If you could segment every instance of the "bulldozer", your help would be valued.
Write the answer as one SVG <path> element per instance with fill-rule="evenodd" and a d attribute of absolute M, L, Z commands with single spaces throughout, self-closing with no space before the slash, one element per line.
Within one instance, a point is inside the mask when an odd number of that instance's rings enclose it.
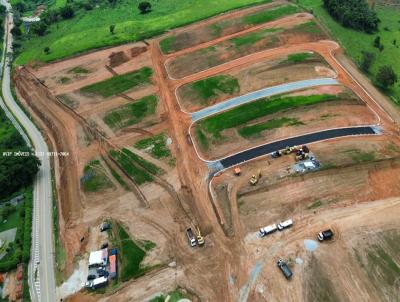
<path fill-rule="evenodd" d="M 204 245 L 205 241 L 203 236 L 202 236 L 199 228 L 197 227 L 196 227 L 198 235 L 197 233 L 197 241 L 198 245 Z"/>
<path fill-rule="evenodd" d="M 261 173 L 261 169 L 260 171 L 259 169 L 257 175 L 255 174 L 252 175 L 249 181 L 250 184 L 254 186 L 255 185 L 257 184 L 262 175 Z"/>

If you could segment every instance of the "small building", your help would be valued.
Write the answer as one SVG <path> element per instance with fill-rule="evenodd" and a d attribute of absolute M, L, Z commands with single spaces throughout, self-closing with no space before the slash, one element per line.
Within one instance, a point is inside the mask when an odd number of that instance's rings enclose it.
<path fill-rule="evenodd" d="M 108 251 L 107 249 L 103 249 L 101 250 L 95 251 L 90 253 L 89 260 L 89 267 L 93 267 L 104 266 L 107 264 L 108 256 Z"/>

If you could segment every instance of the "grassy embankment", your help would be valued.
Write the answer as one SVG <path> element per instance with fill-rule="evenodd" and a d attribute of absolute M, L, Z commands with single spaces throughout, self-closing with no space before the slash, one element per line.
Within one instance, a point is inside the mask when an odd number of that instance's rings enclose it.
<path fill-rule="evenodd" d="M 94 94 L 99 95 L 105 98 L 119 94 L 138 86 L 149 84 L 151 81 L 151 77 L 153 73 L 152 69 L 148 67 L 143 67 L 141 69 L 124 74 L 115 76 L 103 81 L 92 84 L 84 87 L 80 89 L 80 92 L 86 94 Z"/>
<path fill-rule="evenodd" d="M 22 65 L 34 60 L 46 62 L 67 57 L 93 49 L 142 40 L 162 33 L 170 29 L 195 22 L 236 8 L 270 2 L 270 0 L 204 0 L 200 1 L 194 0 L 183 1 L 179 0 L 156 1 L 150 0 L 152 11 L 147 14 L 141 14 L 137 8 L 138 1 L 121 0 L 112 6 L 106 1 L 101 2 L 99 6 L 89 11 L 79 10 L 74 18 L 58 22 L 50 26 L 46 35 L 41 37 L 33 36 L 23 39 L 21 52 L 16 59 L 16 65 Z M 111 34 L 108 27 L 115 24 L 115 33 Z M 49 47 L 51 51 L 47 54 L 43 52 L 44 47 Z"/>
<path fill-rule="evenodd" d="M 202 147 L 204 148 L 209 145 L 208 139 L 219 140 L 223 138 L 221 132 L 227 129 L 240 127 L 245 124 L 259 118 L 285 110 L 308 106 L 328 101 L 337 100 L 339 96 L 333 95 L 325 95 L 299 96 L 291 97 L 279 96 L 271 98 L 263 98 L 250 103 L 245 104 L 228 111 L 209 117 L 199 122 L 196 129 L 196 135 Z M 282 119 L 274 119 L 264 122 L 240 128 L 238 132 L 242 137 L 247 137 L 258 134 L 267 129 L 272 129 L 288 125 L 299 125 L 301 121 L 294 119 L 280 118 Z"/>
<path fill-rule="evenodd" d="M 110 128 L 114 129 L 118 129 L 122 128 L 136 124 L 140 122 L 145 118 L 155 113 L 158 101 L 157 97 L 154 95 L 150 95 L 138 100 L 133 103 L 127 104 L 112 110 L 106 113 L 104 117 L 104 121 Z"/>
<path fill-rule="evenodd" d="M 400 7 L 392 6 L 385 6 L 375 5 L 375 9 L 381 21 L 379 25 L 379 32 L 373 34 L 369 34 L 344 27 L 335 21 L 322 6 L 322 0 L 297 0 L 299 4 L 308 9 L 312 9 L 314 14 L 328 30 L 334 39 L 338 40 L 341 45 L 345 50 L 347 55 L 357 64 L 360 63 L 362 51 L 372 52 L 376 57 L 368 74 L 370 79 L 375 83 L 375 76 L 379 68 L 384 65 L 390 65 L 400 78 L 400 60 L 395 58 L 400 58 Z M 395 86 L 384 92 L 398 105 L 400 105 L 400 86 L 398 82 Z M 373 46 L 373 42 L 376 36 L 380 36 L 384 48 L 382 52 Z M 396 40 L 396 45 L 392 43 Z"/>
<path fill-rule="evenodd" d="M 209 39 L 214 39 L 222 36 L 224 30 L 234 26 L 239 31 L 244 29 L 250 26 L 272 21 L 281 17 L 295 13 L 301 10 L 297 6 L 289 5 L 284 5 L 273 9 L 265 10 L 244 16 L 239 18 L 235 18 L 228 20 L 219 21 L 212 24 L 207 27 L 212 33 Z M 183 43 L 179 43 L 179 36 L 173 35 L 167 37 L 160 41 L 160 47 L 163 53 L 172 53 L 178 50 L 185 48 Z"/>
<path fill-rule="evenodd" d="M 121 224 L 114 221 L 112 223 L 112 229 L 108 233 L 110 237 L 113 248 L 118 248 L 118 254 L 119 270 L 118 279 L 123 282 L 127 281 L 133 278 L 137 278 L 141 276 L 151 269 L 151 267 L 145 267 L 140 264 L 146 256 L 146 252 L 151 250 L 156 246 L 154 242 L 149 241 L 137 242 L 132 240 L 127 232 Z"/>

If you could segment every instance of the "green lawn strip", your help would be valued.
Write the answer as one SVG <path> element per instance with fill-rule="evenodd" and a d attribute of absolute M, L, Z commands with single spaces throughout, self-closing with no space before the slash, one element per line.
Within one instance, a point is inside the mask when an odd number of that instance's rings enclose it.
<path fill-rule="evenodd" d="M 89 11 L 82 9 L 76 12 L 74 18 L 57 22 L 48 27 L 48 33 L 42 37 L 36 36 L 30 33 L 22 39 L 21 53 L 16 58 L 16 65 L 22 65 L 32 61 L 41 61 L 47 62 L 63 58 L 90 50 L 102 47 L 123 44 L 129 42 L 143 40 L 165 32 L 171 29 L 198 21 L 233 9 L 270 2 L 271 0 L 192 0 L 185 1 L 179 0 L 157 1 L 151 1 L 152 11 L 147 14 L 141 14 L 137 8 L 138 2 L 133 2 L 129 0 L 119 0 L 114 6 L 104 1 Z M 109 27 L 113 23 L 115 27 L 114 35 L 110 33 Z M 49 47 L 51 51 L 47 54 L 43 51 L 44 47 Z"/>
<path fill-rule="evenodd" d="M 18 227 L 19 219 L 20 221 L 19 213 L 21 206 L 19 205 L 17 206 L 6 206 L 1 208 L 0 211 L 1 222 L 0 223 L 0 232 L 1 232 Z"/>
<path fill-rule="evenodd" d="M 298 63 L 306 61 L 314 57 L 314 53 L 306 52 L 302 53 L 300 53 L 292 54 L 288 55 L 287 60 L 287 62 L 294 63 Z"/>
<path fill-rule="evenodd" d="M 346 150 L 342 152 L 344 153 L 348 153 L 351 157 L 353 161 L 357 163 L 370 162 L 376 160 L 376 155 L 374 151 L 365 151 L 357 149 L 349 149 L 351 150 Z"/>
<path fill-rule="evenodd" d="M 379 68 L 384 65 L 390 65 L 399 77 L 400 75 L 400 60 L 392 59 L 400 57 L 400 47 L 399 43 L 400 39 L 399 21 L 400 11 L 400 7 L 375 5 L 374 10 L 376 11 L 381 22 L 379 25 L 379 31 L 375 34 L 369 34 L 344 27 L 333 19 L 324 8 L 321 0 L 299 0 L 298 3 L 307 9 L 312 9 L 313 13 L 330 33 L 332 37 L 338 41 L 345 50 L 347 54 L 356 64 L 360 62 L 362 52 L 365 51 L 373 53 L 375 58 L 368 74 L 367 74 L 374 83 L 375 76 Z M 400 105 L 400 86 L 398 83 L 388 90 L 384 91 L 397 105 Z M 377 36 L 381 36 L 381 44 L 385 46 L 382 52 L 377 48 L 373 47 L 373 41 Z M 396 45 L 392 42 L 396 40 Z"/>
<path fill-rule="evenodd" d="M 221 94 L 226 94 L 231 95 L 240 92 L 240 86 L 238 80 L 234 77 L 230 75 L 219 75 L 211 77 L 189 84 L 189 88 L 191 88 L 198 96 L 200 98 L 204 101 L 208 101 L 215 98 Z"/>
<path fill-rule="evenodd" d="M 136 184 L 140 185 L 145 183 L 146 182 L 150 182 L 154 179 L 153 178 L 146 170 L 140 167 L 133 163 L 132 162 L 128 156 L 124 153 L 113 150 L 111 152 L 110 150 L 110 155 L 114 158 L 125 172 L 132 177 Z"/>
<path fill-rule="evenodd" d="M 304 123 L 299 120 L 295 118 L 287 118 L 283 117 L 283 118 L 276 119 L 272 119 L 262 123 L 254 124 L 256 125 L 246 126 L 244 127 L 239 129 L 238 132 L 242 137 L 247 138 L 260 134 L 261 132 L 265 130 L 269 130 L 286 126 L 291 126 L 304 125 Z"/>
<path fill-rule="evenodd" d="M 83 187 L 86 192 L 95 192 L 109 188 L 113 186 L 112 182 L 110 180 L 106 174 L 99 160 L 92 160 L 85 166 L 84 171 L 84 175 L 81 180 Z"/>
<path fill-rule="evenodd" d="M 199 122 L 199 127 L 204 131 L 210 134 L 215 138 L 221 138 L 220 132 L 224 130 L 236 127 L 258 118 L 284 110 L 297 108 L 303 106 L 307 106 L 327 101 L 337 100 L 339 97 L 335 95 L 321 94 L 323 95 L 299 96 L 286 97 L 284 96 L 278 96 L 270 99 L 268 98 L 262 98 L 253 102 L 242 105 L 230 110 L 207 118 Z"/>
<path fill-rule="evenodd" d="M 151 95 L 142 98 L 132 103 L 127 104 L 107 112 L 106 113 L 103 119 L 106 124 L 111 128 L 116 129 L 122 128 L 133 125 L 140 122 L 146 117 L 155 113 L 158 101 L 157 97 L 155 95 Z"/>
<path fill-rule="evenodd" d="M 233 43 L 233 45 L 237 48 L 251 44 L 253 44 L 265 38 L 269 35 L 274 32 L 280 31 L 282 29 L 276 28 L 270 28 L 268 29 L 264 29 L 253 32 L 234 38 L 230 39 L 229 41 Z M 278 38 L 274 36 L 271 36 L 272 41 L 273 41 Z"/>
<path fill-rule="evenodd" d="M 164 133 L 160 133 L 160 134 L 147 138 L 140 140 L 135 143 L 134 147 L 138 149 L 143 150 L 143 149 L 153 157 L 158 159 L 162 158 L 169 157 L 171 156 L 171 152 L 169 148 L 167 147 L 166 142 L 167 137 Z"/>
<path fill-rule="evenodd" d="M 284 5 L 286 6 L 281 6 L 273 9 L 267 10 L 262 11 L 251 15 L 246 16 L 242 18 L 244 23 L 254 25 L 272 21 L 281 17 L 299 12 L 302 10 L 298 7 L 293 5 Z"/>
<path fill-rule="evenodd" d="M 129 191 L 129 188 L 125 182 L 119 174 L 105 161 L 106 164 L 108 168 L 113 176 L 122 187 L 127 191 Z"/>
<path fill-rule="evenodd" d="M 122 93 L 134 87 L 145 84 L 149 84 L 151 81 L 151 77 L 153 73 L 152 69 L 148 67 L 143 67 L 141 69 L 124 74 L 115 76 L 109 79 L 81 88 L 79 92 L 86 94 L 96 94 L 101 96 L 105 98 Z"/>
<path fill-rule="evenodd" d="M 125 155 L 129 157 L 129 159 L 143 168 L 152 174 L 159 174 L 163 172 L 161 169 L 152 163 L 149 162 L 144 159 L 131 151 L 125 148 L 122 149 L 122 150 Z"/>

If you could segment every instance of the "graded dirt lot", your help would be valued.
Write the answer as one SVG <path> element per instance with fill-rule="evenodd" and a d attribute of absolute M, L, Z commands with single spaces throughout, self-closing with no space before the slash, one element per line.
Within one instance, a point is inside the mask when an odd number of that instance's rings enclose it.
<path fill-rule="evenodd" d="M 263 88 L 279 85 L 285 83 L 309 79 L 328 77 L 335 77 L 335 73 L 324 60 L 320 55 L 310 52 L 301 52 L 283 56 L 278 54 L 278 57 L 232 69 L 228 72 L 178 87 L 176 93 L 180 104 L 183 111 L 193 112 L 235 96 L 245 94 Z M 236 90 L 228 91 L 225 92 L 222 87 L 215 86 L 207 87 L 205 82 L 219 76 L 234 78 L 238 82 Z M 207 90 L 209 95 L 203 96 Z M 215 89 L 212 93 L 208 91 Z"/>
<path fill-rule="evenodd" d="M 251 54 L 267 49 L 276 48 L 285 45 L 297 44 L 322 40 L 326 37 L 319 27 L 312 21 L 310 15 L 304 13 L 280 19 L 272 25 L 267 23 L 265 27 L 254 32 L 244 34 L 240 36 L 232 38 L 205 48 L 201 48 L 173 58 L 167 61 L 166 65 L 169 75 L 173 78 L 182 78 L 189 75 L 233 60 Z"/>
<path fill-rule="evenodd" d="M 348 90 L 342 87 L 342 91 L 337 94 L 337 100 L 331 100 L 311 105 L 290 108 L 279 110 L 271 114 L 258 114 L 253 116 L 260 116 L 262 117 L 250 118 L 242 117 L 249 112 L 248 106 L 244 105 L 222 113 L 204 119 L 194 123 L 191 129 L 192 136 L 195 140 L 196 146 L 204 158 L 211 160 L 218 159 L 237 152 L 243 150 L 265 143 L 285 138 L 308 133 L 312 131 L 350 126 L 373 124 L 377 122 L 377 118 L 369 109 L 366 104 Z M 330 91 L 328 87 L 323 86 L 318 88 L 304 91 L 299 93 L 280 96 L 283 98 L 288 97 L 295 97 L 299 95 L 313 96 L 321 96 L 323 92 Z M 223 126 L 225 119 L 232 119 L 246 121 L 236 126 L 225 129 Z M 208 129 L 214 129 L 214 123 L 208 122 L 217 118 L 222 121 L 217 122 L 222 130 L 217 132 Z M 334 91 L 341 88 L 336 87 L 331 90 Z"/>
<path fill-rule="evenodd" d="M 156 39 L 112 48 L 43 66 L 17 70 L 15 77 L 18 95 L 46 134 L 53 150 L 71 152 L 68 159 L 55 159 L 54 163 L 58 193 L 61 239 L 66 251 L 59 276 L 65 281 L 76 268 L 75 259 L 84 259 L 105 240 L 98 232 L 99 224 L 107 218 L 120 222 L 134 241 L 152 240 L 156 246 L 145 258 L 143 263 L 154 267 L 144 275 L 106 288 L 103 294 L 83 290 L 69 297 L 69 301 L 145 301 L 180 287 L 187 291 L 193 301 L 361 301 L 392 301 L 396 294 L 399 254 L 393 242 L 397 240 L 398 217 L 400 213 L 399 184 L 400 154 L 399 129 L 392 121 L 398 117 L 395 110 L 378 98 L 372 98 L 352 77 L 336 59 L 341 50 L 338 44 L 328 39 L 308 13 L 300 12 L 250 26 L 236 21 L 246 14 L 268 13 L 271 8 L 284 2 L 275 2 L 222 15 L 168 33 Z M 209 149 L 204 151 L 196 139 L 199 122 L 190 129 L 193 118 L 183 110 L 192 111 L 205 107 L 188 87 L 195 82 L 220 75 L 236 78 L 239 87 L 217 94 L 207 105 L 262 88 L 304 79 L 331 77 L 337 79 L 338 85 L 317 87 L 293 92 L 285 96 L 301 101 L 321 97 L 323 101 L 278 111 L 249 120 L 239 126 L 221 130 L 217 138 L 208 133 Z M 310 144 L 310 149 L 322 165 L 319 171 L 298 175 L 288 175 L 295 160 L 292 154 L 276 159 L 263 157 L 240 165 L 241 177 L 234 176 L 231 168 L 219 174 L 199 157 L 216 158 L 273 140 L 309 132 L 352 125 L 375 125 L 382 135 L 349 137 Z M 144 67 L 152 68 L 150 80 L 129 89 L 115 80 Z M 261 239 L 255 234 L 259 228 L 288 218 L 295 220 L 292 228 Z M 184 230 L 198 227 L 205 238 L 205 247 L 190 248 Z M 324 228 L 332 228 L 336 234 L 332 242 L 315 246 L 316 234 Z M 285 258 L 295 274 L 289 283 L 275 265 L 279 257 Z M 146 115 L 148 107 L 140 105 L 141 99 L 156 95 L 158 101 L 153 113 Z M 159 42 L 174 35 L 169 54 L 162 54 Z M 256 186 L 249 186 L 248 179 L 260 170 L 261 178 Z M 304 53 L 313 53 L 312 57 L 297 56 L 291 64 L 284 61 Z M 86 168 L 89 164 L 95 172 L 95 179 Z M 104 80 L 108 80 L 109 90 L 104 89 Z"/>

